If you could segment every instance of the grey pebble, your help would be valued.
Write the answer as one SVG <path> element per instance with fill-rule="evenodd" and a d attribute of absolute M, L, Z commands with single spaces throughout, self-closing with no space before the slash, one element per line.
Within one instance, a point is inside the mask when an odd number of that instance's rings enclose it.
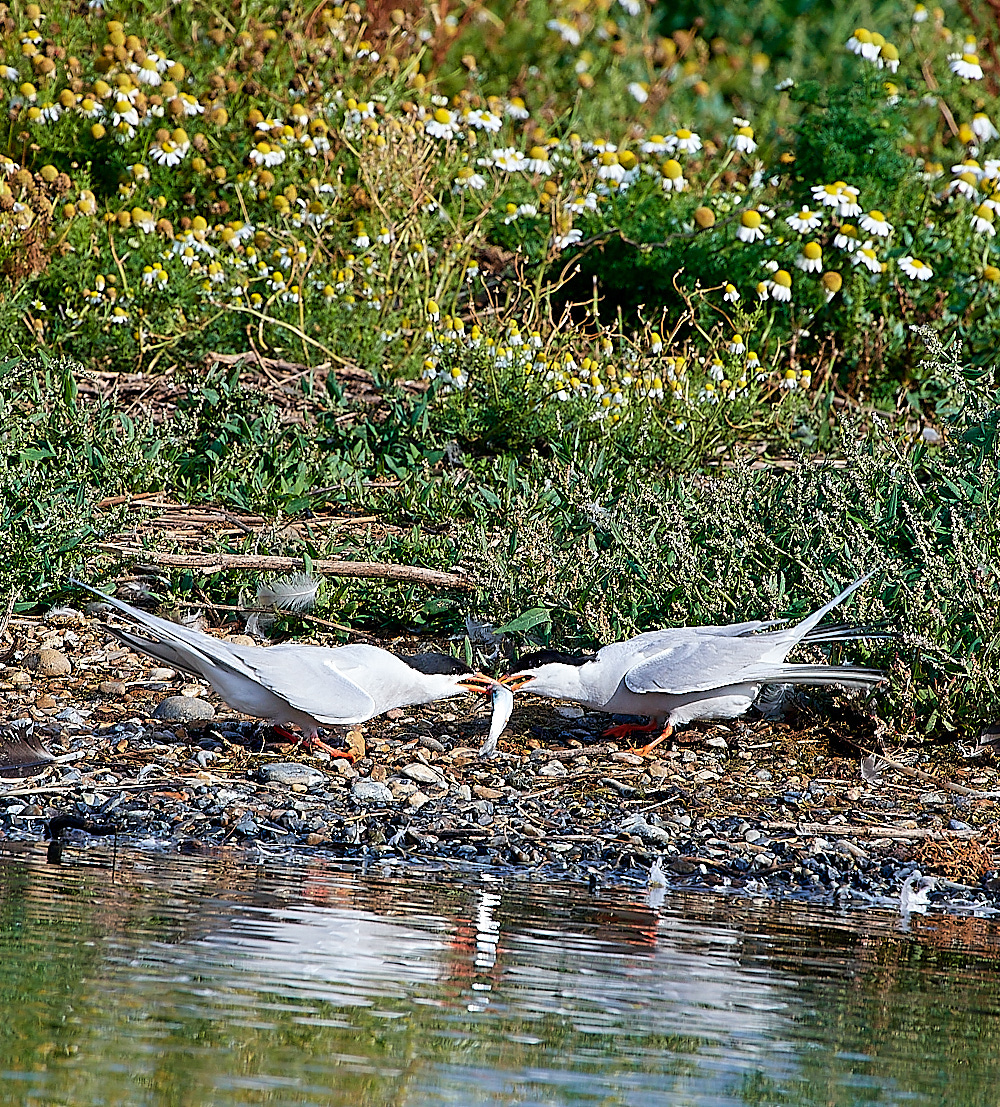
<path fill-rule="evenodd" d="M 200 699 L 182 696 L 171 696 L 161 701 L 153 712 L 153 717 L 158 719 L 185 722 L 211 720 L 215 718 L 215 708 L 209 703 Z"/>
<path fill-rule="evenodd" d="M 360 803 L 386 804 L 395 802 L 395 797 L 386 784 L 363 777 L 358 777 L 351 783 L 351 793 L 354 799 Z"/>
<path fill-rule="evenodd" d="M 279 762 L 266 765 L 260 769 L 259 776 L 263 783 L 275 783 L 290 787 L 294 785 L 304 785 L 308 787 L 326 782 L 326 776 L 323 772 L 312 767 L 295 762 Z"/>
<path fill-rule="evenodd" d="M 419 745 L 424 748 L 439 753 L 445 752 L 446 748 L 444 744 L 433 737 L 425 735 L 420 737 L 419 741 Z"/>
<path fill-rule="evenodd" d="M 445 781 L 441 774 L 431 767 L 420 762 L 414 762 L 405 766 L 400 770 L 401 774 L 412 780 L 426 784 L 445 785 Z"/>
<path fill-rule="evenodd" d="M 755 774 L 757 779 L 763 781 L 767 781 L 772 779 L 772 773 L 765 769 L 761 769 Z"/>

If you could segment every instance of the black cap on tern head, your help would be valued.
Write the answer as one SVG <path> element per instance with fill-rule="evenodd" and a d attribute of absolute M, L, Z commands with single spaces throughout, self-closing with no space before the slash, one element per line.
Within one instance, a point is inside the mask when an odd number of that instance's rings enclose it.
<path fill-rule="evenodd" d="M 538 651 L 524 655 L 512 662 L 508 669 L 509 673 L 521 672 L 554 663 L 576 666 L 581 666 L 595 659 L 595 655 L 576 655 L 549 649 Z"/>
<path fill-rule="evenodd" d="M 412 668 L 426 675 L 461 675 L 472 674 L 474 670 L 454 657 L 435 652 L 424 652 L 419 654 L 409 655 L 397 655 Z"/>

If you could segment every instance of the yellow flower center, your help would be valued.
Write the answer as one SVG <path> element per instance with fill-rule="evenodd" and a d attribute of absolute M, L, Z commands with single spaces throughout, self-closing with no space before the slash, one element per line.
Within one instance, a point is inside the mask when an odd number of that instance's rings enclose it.
<path fill-rule="evenodd" d="M 741 217 L 741 222 L 744 227 L 751 229 L 756 229 L 761 225 L 762 219 L 760 213 L 755 210 L 744 211 Z"/>

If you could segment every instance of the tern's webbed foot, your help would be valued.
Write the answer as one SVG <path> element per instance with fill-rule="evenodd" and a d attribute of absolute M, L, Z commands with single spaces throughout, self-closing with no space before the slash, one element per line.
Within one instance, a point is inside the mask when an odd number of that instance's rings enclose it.
<path fill-rule="evenodd" d="M 602 738 L 630 738 L 639 734 L 647 734 L 655 730 L 659 725 L 655 719 L 651 718 L 646 724 L 627 723 L 615 725 L 605 729 L 602 733 Z"/>

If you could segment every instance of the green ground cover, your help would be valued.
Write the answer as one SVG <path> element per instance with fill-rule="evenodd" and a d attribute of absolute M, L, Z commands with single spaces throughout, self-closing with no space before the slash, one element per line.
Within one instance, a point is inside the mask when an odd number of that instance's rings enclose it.
<path fill-rule="evenodd" d="M 319 502 L 373 513 L 392 527 L 364 556 L 470 568 L 483 585 L 473 600 L 359 583 L 326 588 L 321 612 L 372 627 L 462 632 L 466 613 L 504 621 L 535 611 L 535 636 L 587 644 L 670 621 L 715 621 L 804 611 L 861 571 L 879 570 L 859 614 L 906 628 L 900 644 L 872 655 L 894 669 L 884 713 L 904 732 L 973 731 L 990 718 L 997 682 L 997 397 L 993 372 L 1000 266 L 994 232 L 1000 196 L 996 33 L 989 5 L 830 5 L 784 2 L 652 5 L 635 0 L 349 5 L 83 6 L 54 1 L 0 8 L 0 428 L 0 583 L 22 610 L 53 600 L 69 575 L 108 570 L 96 543 L 126 524 L 131 508 L 93 513 L 101 498 L 152 490 L 279 517 L 304 516 Z M 295 424 L 207 356 L 250 351 L 294 365 L 307 416 Z M 97 374 L 169 375 L 185 387 L 177 412 L 126 411 L 82 386 Z M 361 410 L 336 381 L 338 369 L 370 373 L 383 397 L 377 417 Z M 334 540 L 318 540 L 300 556 L 337 555 Z M 214 581 L 215 598 L 232 600 L 240 580 Z"/>

